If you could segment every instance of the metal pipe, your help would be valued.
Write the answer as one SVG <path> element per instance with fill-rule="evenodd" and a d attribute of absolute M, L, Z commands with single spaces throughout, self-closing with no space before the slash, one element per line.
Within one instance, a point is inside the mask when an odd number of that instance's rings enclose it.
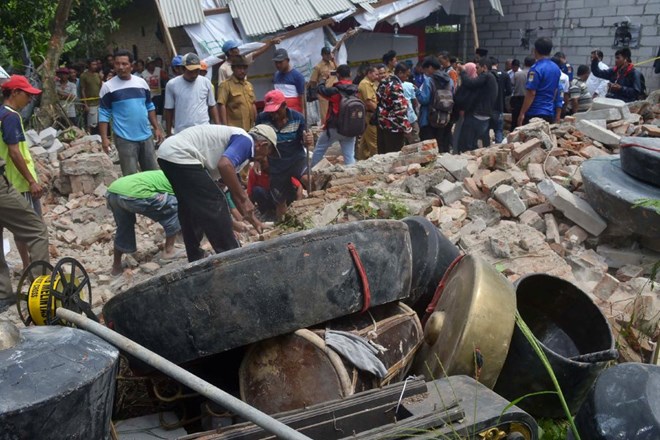
<path fill-rule="evenodd" d="M 311 440 L 310 438 L 220 389 L 196 376 L 175 364 L 135 342 L 104 326 L 91 320 L 84 316 L 63 308 L 59 308 L 55 311 L 58 317 L 92 333 L 111 343 L 121 350 L 126 352 L 146 363 L 224 407 L 261 427 L 266 431 L 282 439 L 289 440 Z"/>

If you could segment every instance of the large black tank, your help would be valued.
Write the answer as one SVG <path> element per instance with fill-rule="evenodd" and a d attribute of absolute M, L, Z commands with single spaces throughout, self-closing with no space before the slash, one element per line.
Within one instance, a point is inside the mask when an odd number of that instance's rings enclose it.
<path fill-rule="evenodd" d="M 0 323 L 0 439 L 14 440 L 31 439 L 105 439 L 109 437 L 119 351 L 98 337 L 85 331 L 66 327 L 31 327 L 20 331 L 5 321 Z"/>

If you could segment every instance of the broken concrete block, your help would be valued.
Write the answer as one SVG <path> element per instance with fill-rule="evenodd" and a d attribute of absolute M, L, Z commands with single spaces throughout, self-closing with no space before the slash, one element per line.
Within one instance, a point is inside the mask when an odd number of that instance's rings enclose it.
<path fill-rule="evenodd" d="M 576 124 L 576 128 L 585 135 L 606 145 L 611 146 L 618 146 L 621 136 L 616 134 L 611 131 L 596 124 L 591 121 L 580 121 Z"/>
<path fill-rule="evenodd" d="M 490 250 L 492 254 L 495 258 L 502 259 L 507 259 L 511 257 L 511 251 L 508 241 L 495 237 L 489 236 L 489 244 Z"/>
<path fill-rule="evenodd" d="M 103 153 L 93 153 L 89 154 L 80 155 L 74 158 L 63 160 L 61 163 L 61 172 L 66 175 L 95 175 L 113 171 L 113 164 L 107 154 Z"/>
<path fill-rule="evenodd" d="M 593 209 L 588 202 L 574 195 L 568 190 L 549 179 L 546 179 L 537 184 L 540 191 L 554 207 L 561 211 L 565 216 L 590 233 L 595 236 L 599 236 L 608 225 Z"/>
<path fill-rule="evenodd" d="M 41 139 L 41 143 L 44 148 L 49 148 L 53 143 L 57 136 L 57 130 L 53 127 L 49 127 L 39 132 L 39 136 Z"/>
<path fill-rule="evenodd" d="M 546 178 L 543 168 L 542 164 L 536 163 L 530 163 L 527 168 L 527 173 L 531 181 L 536 182 L 540 182 Z"/>
<path fill-rule="evenodd" d="M 598 97 L 593 99 L 591 111 L 605 109 L 613 108 L 619 110 L 621 118 L 625 119 L 630 115 L 630 111 L 627 104 L 624 101 L 616 99 L 602 97 Z"/>
<path fill-rule="evenodd" d="M 607 265 L 612 268 L 620 268 L 627 265 L 645 266 L 653 264 L 660 259 L 660 254 L 643 249 L 618 248 L 608 245 L 598 245 L 595 251 L 602 257 L 603 257 Z"/>
<path fill-rule="evenodd" d="M 64 148 L 64 144 L 58 139 L 56 138 L 48 149 L 48 152 L 51 153 L 55 153 Z"/>
<path fill-rule="evenodd" d="M 593 290 L 593 295 L 602 300 L 608 300 L 616 290 L 619 286 L 619 281 L 615 278 L 609 274 L 605 273 L 603 277 L 597 284 Z"/>
<path fill-rule="evenodd" d="M 30 147 L 30 154 L 35 157 L 37 156 L 46 155 L 48 154 L 48 151 L 42 147 L 37 145 L 37 146 Z"/>
<path fill-rule="evenodd" d="M 447 205 L 459 200 L 464 196 L 464 192 L 463 187 L 461 183 L 453 183 L 445 180 L 439 184 L 432 187 L 431 191 L 436 194 L 440 196 L 444 204 Z"/>
<path fill-rule="evenodd" d="M 608 122 L 620 120 L 623 117 L 620 110 L 617 108 L 602 108 L 604 109 L 593 110 L 595 109 L 585 112 L 579 112 L 574 115 L 577 122 L 585 120 L 604 120 Z"/>
<path fill-rule="evenodd" d="M 514 188 L 508 185 L 504 184 L 499 186 L 498 186 L 494 193 L 495 198 L 507 208 L 513 217 L 517 217 L 525 211 L 526 207 L 525 205 L 518 195 Z"/>
<path fill-rule="evenodd" d="M 502 184 L 506 184 L 510 183 L 513 179 L 511 175 L 508 172 L 500 170 L 496 170 L 487 175 L 482 178 L 482 183 L 485 190 L 491 192 L 498 186 Z"/>
<path fill-rule="evenodd" d="M 545 167 L 545 171 L 548 175 L 552 176 L 558 174 L 558 173 L 561 168 L 561 164 L 559 161 L 555 156 L 549 155 L 545 161 L 544 165 Z"/>
<path fill-rule="evenodd" d="M 498 223 L 501 219 L 501 215 L 499 211 L 490 205 L 486 202 L 482 200 L 476 200 L 467 205 L 468 213 L 468 217 L 474 221 L 478 219 L 482 219 L 487 226 L 492 226 Z"/>
<path fill-rule="evenodd" d="M 625 265 L 617 270 L 616 275 L 617 279 L 622 282 L 626 282 L 634 278 L 642 276 L 643 272 L 643 268 L 639 266 L 635 265 Z"/>
<path fill-rule="evenodd" d="M 482 218 L 477 218 L 476 220 L 468 222 L 460 229 L 460 233 L 461 237 L 469 235 L 478 234 L 484 231 L 487 226 L 485 222 Z"/>
<path fill-rule="evenodd" d="M 28 143 L 28 147 L 33 148 L 31 147 L 40 146 L 42 140 L 38 133 L 35 130 L 31 129 L 26 131 L 25 132 L 25 136 Z"/>
<path fill-rule="evenodd" d="M 545 232 L 545 222 L 538 213 L 532 210 L 525 210 L 519 217 L 520 223 L 530 226 L 537 230 L 541 232 Z"/>
<path fill-rule="evenodd" d="M 439 157 L 438 161 L 457 181 L 461 181 L 467 177 L 470 177 L 470 174 L 468 170 L 468 163 L 467 159 L 455 155 L 445 154 Z"/>
<path fill-rule="evenodd" d="M 556 220 L 554 216 L 550 213 L 544 215 L 546 235 L 546 241 L 550 243 L 555 243 L 559 244 L 561 242 L 558 225 Z"/>

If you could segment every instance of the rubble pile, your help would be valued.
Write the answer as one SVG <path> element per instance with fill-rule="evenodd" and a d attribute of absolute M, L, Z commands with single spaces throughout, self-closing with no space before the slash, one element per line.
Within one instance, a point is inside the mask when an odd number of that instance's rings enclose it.
<path fill-rule="evenodd" d="M 624 136 L 660 137 L 660 93 L 654 92 L 648 100 L 623 105 L 618 101 L 596 98 L 592 111 L 567 118 L 559 125 L 536 119 L 509 134 L 505 143 L 457 155 L 439 154 L 436 141 L 426 141 L 404 147 L 401 152 L 376 156 L 346 168 L 339 157 L 326 156 L 313 170 L 314 190 L 304 199 L 292 203 L 284 223 L 264 234 L 266 239 L 297 229 L 375 218 L 401 218 L 412 215 L 423 215 L 435 224 L 447 238 L 468 253 L 481 255 L 512 281 L 528 273 L 541 272 L 559 276 L 577 284 L 601 307 L 621 336 L 622 355 L 625 360 L 640 360 L 640 353 L 652 350 L 649 341 L 656 340 L 660 315 L 660 287 L 650 281 L 652 267 L 660 258 L 660 240 L 645 239 L 641 243 L 624 231 L 617 231 L 590 206 L 584 195 L 580 164 L 588 159 L 618 153 L 619 140 Z M 89 271 L 94 291 L 94 308 L 97 313 L 110 297 L 143 280 L 186 264 L 185 257 L 173 261 L 160 258 L 164 236 L 161 226 L 140 215 L 136 225 L 138 253 L 123 257 L 127 268 L 120 277 L 111 277 L 114 220 L 105 205 L 105 187 L 121 174 L 116 159 L 103 153 L 99 138 L 73 128 L 57 136 L 53 128 L 37 133 L 31 130 L 27 133 L 40 178 L 54 189 L 44 200 L 44 216 L 49 227 L 52 259 L 72 255 Z M 14 249 L 7 260 L 19 271 L 21 263 Z M 241 236 L 244 245 L 259 238 L 246 233 Z M 5 313 L 10 319 L 18 320 L 14 308 Z"/>

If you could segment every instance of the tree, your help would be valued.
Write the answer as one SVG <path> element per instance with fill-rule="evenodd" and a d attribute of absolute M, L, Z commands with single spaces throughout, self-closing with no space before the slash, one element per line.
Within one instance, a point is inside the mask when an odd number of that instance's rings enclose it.
<path fill-rule="evenodd" d="M 55 72 L 59 64 L 59 60 L 67 37 L 66 28 L 67 22 L 72 8 L 73 0 L 60 0 L 58 4 L 52 24 L 51 34 L 46 55 L 41 71 L 43 83 L 43 92 L 39 115 L 42 122 L 46 125 L 51 125 L 57 114 L 54 106 L 57 102 L 57 95 L 55 85 Z"/>

